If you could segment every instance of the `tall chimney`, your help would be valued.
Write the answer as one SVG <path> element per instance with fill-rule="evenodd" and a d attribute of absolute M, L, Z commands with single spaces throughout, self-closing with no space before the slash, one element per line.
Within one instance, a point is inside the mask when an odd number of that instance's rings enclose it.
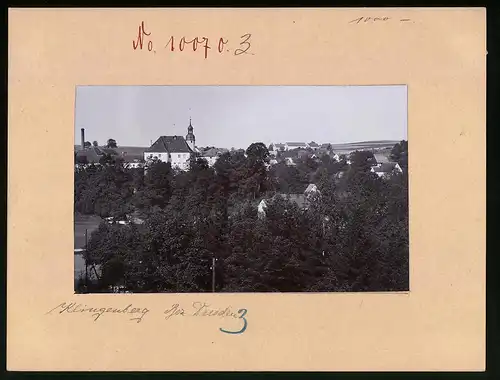
<path fill-rule="evenodd" d="M 84 128 L 81 128 L 81 149 L 84 150 L 85 148 L 85 132 Z"/>

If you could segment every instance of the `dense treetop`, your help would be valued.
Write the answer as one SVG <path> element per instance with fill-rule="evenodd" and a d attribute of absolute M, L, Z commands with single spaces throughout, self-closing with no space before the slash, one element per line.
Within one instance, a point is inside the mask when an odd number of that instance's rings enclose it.
<path fill-rule="evenodd" d="M 212 286 L 212 259 L 216 258 L 216 292 L 357 291 L 408 290 L 408 207 L 407 142 L 403 141 L 392 149 L 391 156 L 405 170 L 383 179 L 369 171 L 375 160 L 371 152 L 356 152 L 337 161 L 327 154 L 314 158 L 306 154 L 292 167 L 283 162 L 269 166 L 270 156 L 267 147 L 260 143 L 251 144 L 246 151 L 232 150 L 221 155 L 212 168 L 200 157 L 191 159 L 189 171 L 180 171 L 163 162 L 152 162 L 144 168 L 132 168 L 111 156 L 104 157 L 100 165 L 77 165 L 75 169 L 75 211 L 81 213 L 123 219 L 131 215 L 139 215 L 145 223 L 125 225 L 102 223 L 90 238 L 87 255 L 88 261 L 101 267 L 100 281 L 91 291 L 104 291 L 110 286 L 121 286 L 131 292 L 209 292 Z M 309 183 L 316 183 L 320 194 L 308 200 L 308 209 L 300 208 L 287 194 L 302 194 Z M 259 217 L 257 207 L 261 199 L 267 199 L 265 217 Z"/>

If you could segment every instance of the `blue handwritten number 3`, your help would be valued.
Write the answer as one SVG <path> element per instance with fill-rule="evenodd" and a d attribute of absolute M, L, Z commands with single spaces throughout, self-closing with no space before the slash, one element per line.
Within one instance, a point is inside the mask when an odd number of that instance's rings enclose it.
<path fill-rule="evenodd" d="M 246 319 L 245 316 L 247 313 L 247 309 L 240 309 L 239 311 L 238 309 L 238 313 L 242 313 L 239 318 L 239 319 L 243 319 L 244 323 L 244 324 L 241 330 L 237 331 L 228 331 L 221 328 L 220 327 L 220 331 L 225 333 L 232 334 L 239 334 L 243 333 L 246 329 L 248 324 Z"/>

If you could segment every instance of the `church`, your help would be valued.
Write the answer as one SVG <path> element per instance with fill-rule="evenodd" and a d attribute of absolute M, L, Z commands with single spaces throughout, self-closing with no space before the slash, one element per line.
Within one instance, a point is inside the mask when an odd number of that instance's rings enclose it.
<path fill-rule="evenodd" d="M 195 136 L 193 132 L 193 127 L 190 118 L 190 122 L 188 128 L 188 132 L 185 138 L 182 136 L 160 136 L 144 153 L 144 159 L 146 162 L 155 159 L 165 162 L 170 162 L 173 168 L 177 168 L 183 170 L 188 170 L 191 156 L 198 152 L 198 151 L 195 145 Z"/>

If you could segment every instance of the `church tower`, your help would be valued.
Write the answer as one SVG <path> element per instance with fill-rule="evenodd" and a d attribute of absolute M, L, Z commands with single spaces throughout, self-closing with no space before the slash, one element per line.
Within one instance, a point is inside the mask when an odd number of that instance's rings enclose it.
<path fill-rule="evenodd" d="M 190 149 L 193 151 L 195 150 L 195 137 L 193 133 L 193 127 L 191 123 L 191 119 L 190 117 L 190 122 L 188 128 L 188 133 L 186 136 L 186 141 Z"/>

